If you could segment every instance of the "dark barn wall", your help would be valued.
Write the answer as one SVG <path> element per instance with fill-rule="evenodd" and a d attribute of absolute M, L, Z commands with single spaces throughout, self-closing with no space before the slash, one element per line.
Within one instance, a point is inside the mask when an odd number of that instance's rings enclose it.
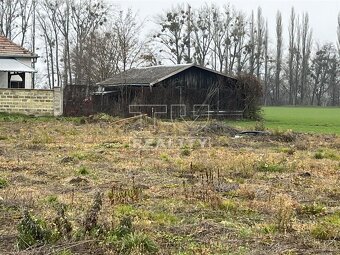
<path fill-rule="evenodd" d="M 97 111 L 94 104 L 95 103 L 91 94 L 96 91 L 97 91 L 98 87 L 97 86 L 75 85 L 67 85 L 63 90 L 64 116 L 87 116 L 96 112 Z M 101 101 L 95 100 L 99 102 Z"/>
<path fill-rule="evenodd" d="M 111 90 L 119 92 L 112 97 L 112 106 L 110 113 L 115 115 L 128 116 L 132 115 L 129 111 L 129 105 L 167 105 L 168 113 L 158 116 L 170 118 L 170 113 L 171 105 L 185 104 L 186 108 L 187 114 L 193 113 L 194 105 L 202 104 L 209 105 L 209 110 L 220 111 L 228 111 L 243 110 L 242 106 L 237 96 L 236 84 L 236 80 L 222 75 L 195 67 L 192 67 L 182 72 L 172 76 L 156 84 L 152 87 L 146 86 L 142 87 L 130 86 L 126 86 L 106 88 L 107 90 Z M 164 107 L 140 107 L 140 112 L 150 114 L 154 111 L 163 111 Z M 180 108 L 176 107 L 173 112 L 173 116 L 179 116 Z M 207 110 L 207 107 L 202 107 L 202 110 Z M 138 111 L 133 106 L 134 111 Z"/>

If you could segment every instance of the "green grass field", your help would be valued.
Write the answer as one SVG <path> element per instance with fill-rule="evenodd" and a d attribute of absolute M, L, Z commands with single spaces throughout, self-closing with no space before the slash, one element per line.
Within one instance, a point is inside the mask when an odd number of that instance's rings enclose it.
<path fill-rule="evenodd" d="M 308 107 L 263 107 L 263 111 L 264 123 L 265 127 L 269 129 L 287 130 L 291 130 L 299 132 L 314 133 L 335 134 L 340 134 L 340 108 L 336 108 Z M 239 121 L 235 122 L 232 122 L 232 125 L 239 126 L 243 128 L 254 128 L 257 122 L 251 121 Z"/>

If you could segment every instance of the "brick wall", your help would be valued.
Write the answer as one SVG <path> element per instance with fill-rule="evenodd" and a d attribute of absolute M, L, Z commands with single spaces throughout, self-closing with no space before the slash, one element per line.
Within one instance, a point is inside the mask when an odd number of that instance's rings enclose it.
<path fill-rule="evenodd" d="M 54 101 L 55 94 L 53 90 L 43 90 L 21 89 L 0 89 L 0 112 L 15 113 L 19 113 L 33 115 L 54 115 L 54 108 L 55 104 Z"/>

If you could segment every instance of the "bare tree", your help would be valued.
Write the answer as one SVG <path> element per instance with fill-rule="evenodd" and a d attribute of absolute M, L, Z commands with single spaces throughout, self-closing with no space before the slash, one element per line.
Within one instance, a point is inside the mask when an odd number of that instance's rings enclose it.
<path fill-rule="evenodd" d="M 265 32 L 264 19 L 262 15 L 262 9 L 259 7 L 257 11 L 257 20 L 256 47 L 256 56 L 255 54 L 256 62 L 256 74 L 257 78 L 260 78 L 260 72 L 262 64 L 263 54 L 263 44 Z"/>
<path fill-rule="evenodd" d="M 337 46 L 339 54 L 340 57 L 340 13 L 339 11 L 338 18 L 337 33 Z"/>
<path fill-rule="evenodd" d="M 300 81 L 300 76 L 301 62 L 300 64 L 301 56 L 300 50 L 301 38 L 301 28 L 299 20 L 299 17 L 297 17 L 296 22 L 296 39 L 294 47 L 294 85 L 292 89 L 292 104 L 296 106 L 297 100 Z"/>
<path fill-rule="evenodd" d="M 213 39 L 213 12 L 212 8 L 206 5 L 197 11 L 192 20 L 192 25 L 194 37 L 193 40 L 193 45 L 195 50 L 194 53 L 194 58 L 199 65 L 204 66 L 208 64 L 206 61 L 211 48 L 211 44 Z"/>
<path fill-rule="evenodd" d="M 212 25 L 213 35 L 213 39 L 212 37 L 213 44 L 212 48 L 214 61 L 213 60 L 213 65 L 214 69 L 223 72 L 224 68 L 224 65 L 228 63 L 227 58 L 228 60 L 228 47 L 230 44 L 230 40 L 229 36 L 230 32 L 230 28 L 232 25 L 232 19 L 231 12 L 229 6 L 224 7 L 224 13 L 220 12 L 218 7 L 214 5 L 213 14 L 213 21 Z M 227 67 L 224 69 L 228 69 Z"/>
<path fill-rule="evenodd" d="M 256 33 L 255 26 L 254 11 L 252 11 L 250 23 L 250 51 L 249 68 L 249 72 L 250 74 L 254 74 L 255 66 L 255 31 Z"/>
<path fill-rule="evenodd" d="M 301 45 L 302 62 L 301 71 L 300 95 L 300 104 L 304 104 L 305 102 L 305 98 L 307 86 L 307 78 L 309 71 L 309 64 L 311 51 L 312 43 L 312 32 L 309 26 L 309 17 L 307 13 L 303 15 L 302 22 L 302 30 L 301 34 L 302 38 Z"/>
<path fill-rule="evenodd" d="M 277 12 L 276 21 L 276 63 L 275 82 L 275 93 L 274 100 L 275 104 L 279 104 L 280 100 L 280 90 L 281 88 L 280 83 L 281 79 L 282 59 L 282 45 L 283 41 L 282 32 L 282 16 L 280 11 Z"/>
<path fill-rule="evenodd" d="M 268 60 L 269 62 L 268 49 L 269 40 L 268 29 L 268 22 L 266 22 L 265 32 L 264 41 L 264 94 L 264 102 L 265 106 L 267 103 L 268 85 L 269 76 L 268 71 Z"/>
<path fill-rule="evenodd" d="M 130 9 L 125 13 L 121 10 L 118 17 L 114 23 L 114 27 L 117 37 L 119 53 L 121 65 L 122 66 L 118 68 L 122 71 L 129 69 L 139 60 L 140 54 L 142 50 L 142 45 L 137 36 L 143 24 L 137 22 L 137 15 L 133 13 L 131 9 Z"/>
<path fill-rule="evenodd" d="M 72 60 L 74 67 L 74 76 L 76 84 L 82 84 L 86 83 L 85 79 L 84 66 L 88 64 L 88 67 L 92 65 L 91 59 L 85 59 L 84 55 L 84 45 L 89 36 L 97 29 L 107 21 L 105 17 L 108 11 L 108 7 L 104 3 L 102 0 L 86 0 L 78 3 L 72 1 L 71 4 L 71 22 L 70 22 L 75 34 L 75 46 L 73 52 Z"/>
<path fill-rule="evenodd" d="M 185 62 L 191 62 L 191 61 L 186 54 L 186 49 L 191 46 L 188 43 L 188 35 L 187 22 L 189 18 L 189 13 L 185 11 L 183 6 L 179 5 L 166 13 L 159 16 L 157 22 L 160 26 L 161 31 L 157 33 L 154 36 L 155 39 L 164 46 L 164 52 L 162 48 L 161 51 L 166 54 L 169 60 L 176 64 L 180 64 L 184 61 Z"/>
<path fill-rule="evenodd" d="M 16 26 L 15 22 L 18 18 L 18 12 L 19 0 L 4 0 L 0 1 L 0 24 L 1 34 L 7 37 L 12 40 L 13 38 L 13 31 L 15 30 Z"/>
<path fill-rule="evenodd" d="M 293 67 L 294 61 L 294 52 L 295 40 L 296 26 L 295 21 L 296 23 L 296 16 L 294 8 L 292 8 L 291 11 L 289 27 L 289 49 L 288 66 L 288 70 L 289 82 L 288 80 L 289 88 L 289 96 L 288 94 L 289 100 L 289 104 L 292 104 L 293 102 L 294 81 L 294 65 Z"/>

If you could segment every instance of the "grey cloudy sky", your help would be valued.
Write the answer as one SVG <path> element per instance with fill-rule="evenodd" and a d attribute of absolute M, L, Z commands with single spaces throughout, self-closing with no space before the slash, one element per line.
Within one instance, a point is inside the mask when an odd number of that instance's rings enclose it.
<path fill-rule="evenodd" d="M 239 10 L 241 10 L 248 14 L 251 13 L 251 10 L 256 10 L 258 6 L 261 6 L 265 18 L 267 18 L 272 41 L 275 35 L 275 18 L 278 9 L 282 12 L 284 29 L 287 37 L 288 23 L 291 7 L 294 6 L 296 13 L 301 14 L 304 12 L 308 12 L 310 17 L 310 23 L 313 30 L 313 37 L 316 42 L 336 42 L 337 17 L 340 10 L 340 0 L 256 0 L 232 0 L 228 1 L 214 0 L 207 1 L 191 0 L 171 0 L 173 1 L 165 0 L 111 0 L 112 4 L 117 4 L 123 9 L 131 7 L 133 10 L 138 11 L 140 18 L 150 20 L 156 15 L 164 10 L 166 10 L 179 3 L 188 3 L 193 7 L 198 7 L 206 3 L 215 3 L 222 6 L 228 3 L 232 6 Z M 147 27 L 152 27 L 151 22 L 147 25 Z"/>

